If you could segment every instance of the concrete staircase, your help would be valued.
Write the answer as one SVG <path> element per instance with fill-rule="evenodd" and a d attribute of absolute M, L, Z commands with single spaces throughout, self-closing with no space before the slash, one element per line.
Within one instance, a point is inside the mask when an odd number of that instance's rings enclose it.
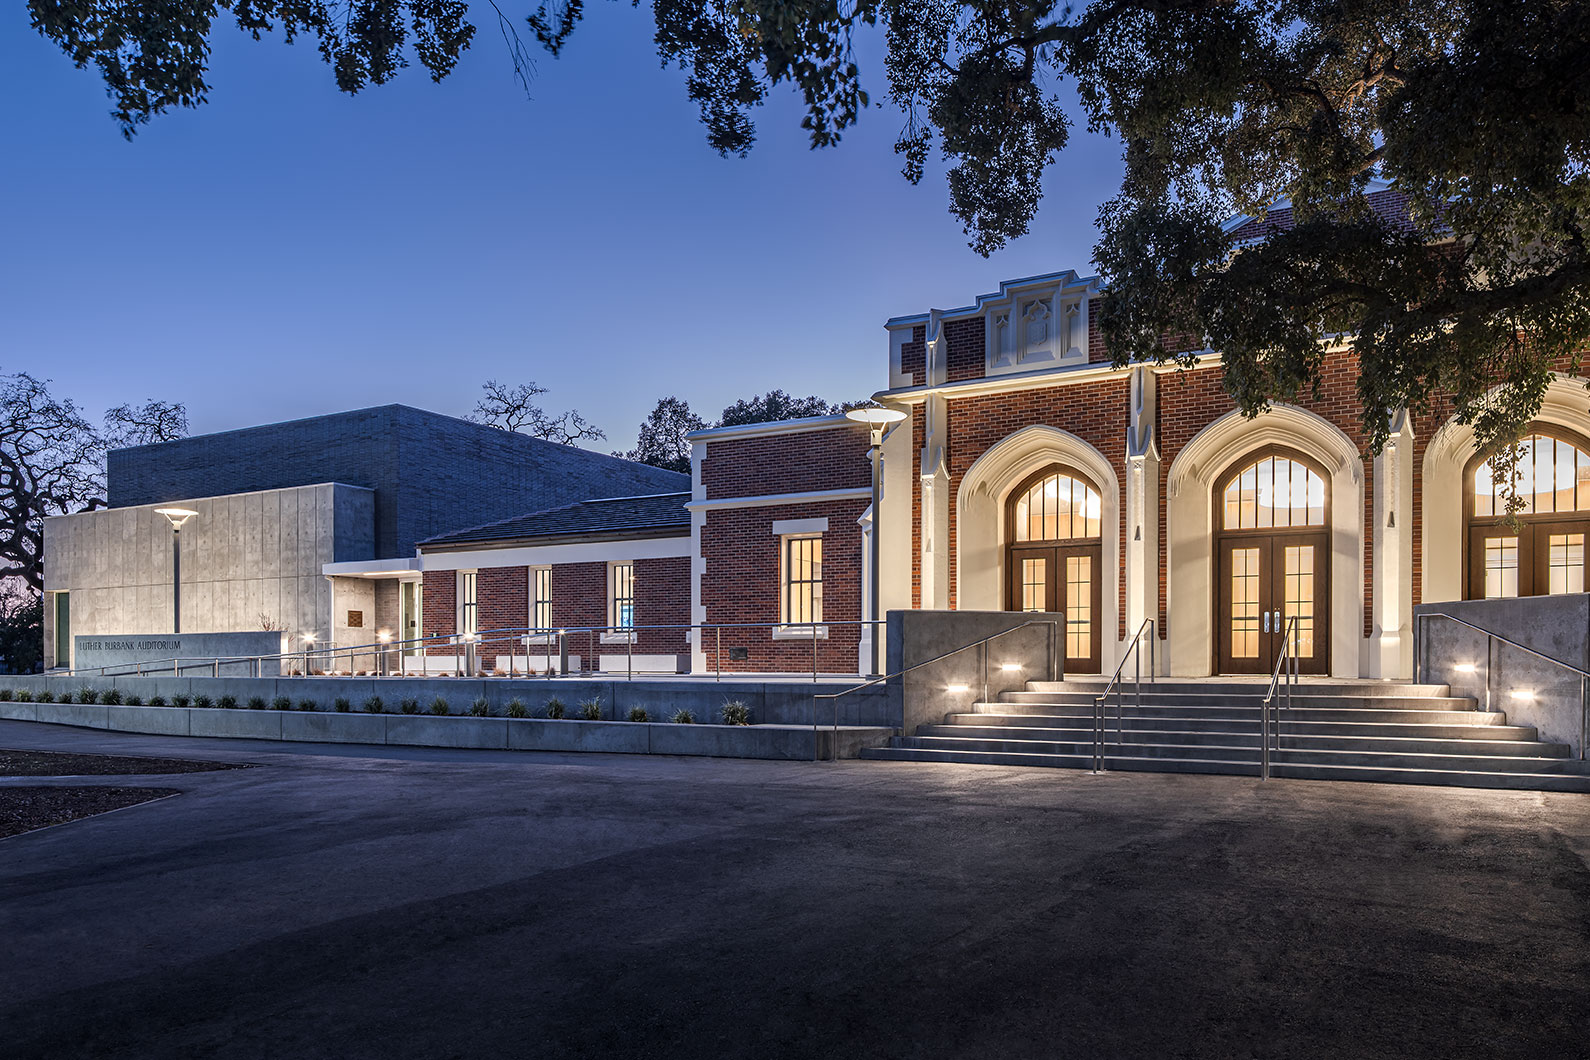
<path fill-rule="evenodd" d="M 1271 776 L 1304 779 L 1369 781 L 1590 793 L 1590 769 L 1562 744 L 1541 741 L 1533 727 L 1508 724 L 1504 713 L 1479 711 L 1474 699 L 1451 697 L 1448 686 L 1303 678 L 1296 687 L 1291 709 L 1278 709 L 1278 742 L 1272 745 Z M 1261 754 L 1260 709 L 1269 681 L 1164 679 L 1144 684 L 1140 708 L 1128 684 L 1119 716 L 1113 693 L 1106 706 L 1105 765 L 1109 770 L 1259 775 Z M 1104 687 L 1102 678 L 1078 678 L 1057 682 L 1031 681 L 1023 691 L 1001 693 L 997 702 L 978 702 L 969 712 L 947 714 L 944 724 L 924 725 L 911 737 L 894 737 L 890 746 L 863 749 L 863 759 L 1092 768 L 1094 700 Z"/>

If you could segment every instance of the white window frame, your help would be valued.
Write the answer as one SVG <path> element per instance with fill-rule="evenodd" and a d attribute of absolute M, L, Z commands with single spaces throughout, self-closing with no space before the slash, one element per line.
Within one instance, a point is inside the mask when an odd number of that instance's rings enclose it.
<path fill-rule="evenodd" d="M 527 627 L 532 630 L 540 628 L 550 630 L 552 626 L 553 570 L 552 565 L 533 565 L 528 568 L 527 583 Z M 525 643 L 545 644 L 555 639 L 555 634 L 548 632 L 539 634 L 534 633 L 526 634 Z M 546 577 L 546 596 L 541 595 L 538 579 L 544 573 Z M 546 622 L 537 621 L 537 610 L 544 604 Z"/>
<path fill-rule="evenodd" d="M 802 527 L 798 531 L 778 534 L 778 624 L 772 631 L 772 640 L 795 640 L 826 639 L 829 632 L 822 615 L 824 577 L 803 584 L 816 587 L 814 609 L 817 613 L 813 620 L 816 624 L 793 624 L 790 620 L 789 608 L 790 578 L 789 559 L 791 544 L 796 541 L 816 541 L 823 550 L 825 533 Z"/>
<path fill-rule="evenodd" d="M 456 603 L 455 612 L 455 632 L 460 636 L 479 633 L 479 589 L 478 570 L 459 570 L 456 575 L 455 590 Z"/>
<path fill-rule="evenodd" d="M 606 598 L 607 624 L 610 628 L 620 626 L 618 611 L 619 605 L 618 591 L 622 569 L 628 568 L 629 574 L 628 582 L 629 594 L 628 599 L 631 610 L 630 624 L 634 626 L 638 603 L 638 584 L 634 560 L 610 561 L 608 565 Z M 636 641 L 636 632 L 632 629 L 622 631 L 612 628 L 601 634 L 600 641 L 604 644 L 630 644 Z"/>

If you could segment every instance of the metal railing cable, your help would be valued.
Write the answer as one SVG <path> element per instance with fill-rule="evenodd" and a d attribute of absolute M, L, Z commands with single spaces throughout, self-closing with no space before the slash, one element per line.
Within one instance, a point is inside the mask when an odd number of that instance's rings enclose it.
<path fill-rule="evenodd" d="M 1142 709 L 1142 669 L 1141 644 L 1147 631 L 1150 656 L 1149 681 L 1153 684 L 1156 670 L 1155 619 L 1145 619 L 1127 645 L 1115 672 L 1100 695 L 1095 698 L 1093 720 L 1093 774 L 1104 773 L 1105 756 L 1104 752 L 1106 728 L 1105 705 L 1113 688 L 1117 699 L 1117 748 L 1123 744 L 1122 721 L 1124 689 L 1123 675 L 1128 661 L 1134 661 L 1135 668 L 1133 679 L 1136 707 Z"/>
<path fill-rule="evenodd" d="M 1429 619 L 1438 618 L 1447 620 L 1486 636 L 1485 697 L 1485 710 L 1492 711 L 1492 678 L 1494 645 L 1498 642 L 1577 675 L 1580 680 L 1581 723 L 1580 760 L 1586 760 L 1586 743 L 1590 736 L 1590 671 L 1543 653 L 1497 632 L 1444 612 L 1424 612 L 1416 617 L 1417 664 L 1415 679 L 1423 684 L 1428 675 L 1429 639 L 1427 625 Z"/>
<path fill-rule="evenodd" d="M 1278 695 L 1283 695 L 1285 707 L 1289 712 L 1292 704 L 1292 693 L 1298 677 L 1298 658 L 1295 646 L 1299 616 L 1294 615 L 1287 620 L 1283 635 L 1281 649 L 1278 654 L 1271 681 L 1261 705 L 1260 733 L 1261 737 L 1261 751 L 1260 774 L 1262 781 L 1271 777 L 1271 753 L 1273 704 Z M 1278 751 L 1279 731 L 1279 717 L 1275 718 L 1274 733 Z M 1287 677 L 1285 683 L 1281 681 L 1283 674 Z"/>
<path fill-rule="evenodd" d="M 769 630 L 777 634 L 771 641 L 792 653 L 809 639 L 812 681 L 817 682 L 823 674 L 847 676 L 858 671 L 823 670 L 819 646 L 829 641 L 829 630 L 855 628 L 857 644 L 868 626 L 876 638 L 886 619 L 792 623 L 782 622 L 751 622 L 562 627 L 508 627 L 465 634 L 449 633 L 346 645 L 306 643 L 304 647 L 278 653 L 242 656 L 173 657 L 54 671 L 58 676 L 182 676 L 199 670 L 218 677 L 222 668 L 246 668 L 249 677 L 280 676 L 407 676 L 415 661 L 455 660 L 450 669 L 471 677 L 489 675 L 478 673 L 481 655 L 510 660 L 507 676 L 516 677 L 521 660 L 526 668 L 523 676 L 570 676 L 570 647 L 585 646 L 580 672 L 635 678 L 635 664 L 636 646 L 642 633 L 687 632 L 684 640 L 693 652 L 711 656 L 713 676 L 722 681 L 725 671 L 723 631 Z M 600 668 L 603 648 L 621 648 L 627 661 L 623 670 L 584 669 L 594 659 Z M 278 662 L 278 670 L 301 663 L 301 669 L 275 675 L 264 674 L 265 663 Z M 531 671 L 530 659 L 543 661 L 539 675 Z M 417 677 L 431 674 L 428 664 L 421 666 Z M 848 653 L 854 645 L 839 641 L 840 650 Z M 704 642 L 709 631 L 713 637 L 710 649 Z M 754 671 L 760 676 L 773 671 Z"/>
<path fill-rule="evenodd" d="M 980 647 L 984 649 L 981 663 L 983 675 L 983 698 L 985 702 L 988 694 L 988 645 L 999 638 L 1026 628 L 1046 625 L 1051 628 L 1049 670 L 1052 679 L 1056 679 L 1059 646 L 1055 639 L 1055 629 L 1064 625 L 1064 617 L 1053 619 L 1041 619 L 1029 620 L 896 671 L 875 677 L 834 693 L 814 693 L 812 699 L 812 726 L 814 738 L 813 754 L 815 761 L 817 755 L 816 736 L 818 729 L 817 709 L 819 699 L 829 699 L 833 707 L 831 758 L 837 761 L 837 741 L 839 700 L 852 693 L 896 679 L 920 669 L 943 661 L 970 649 Z M 902 690 L 901 706 L 902 712 L 901 734 L 906 735 L 905 698 Z"/>

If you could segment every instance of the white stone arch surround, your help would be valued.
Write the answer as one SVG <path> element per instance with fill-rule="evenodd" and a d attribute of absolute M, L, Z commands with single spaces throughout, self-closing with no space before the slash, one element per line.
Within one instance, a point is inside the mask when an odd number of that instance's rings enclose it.
<path fill-rule="evenodd" d="M 1473 429 L 1450 419 L 1432 437 L 1425 451 L 1422 473 L 1422 555 L 1421 602 L 1439 602 L 1462 599 L 1466 519 L 1463 505 L 1465 465 L 1475 456 Z M 1582 435 L 1590 435 L 1590 403 L 1585 390 L 1587 380 L 1581 377 L 1558 377 L 1549 384 L 1535 422 L 1562 427 Z"/>
<path fill-rule="evenodd" d="M 1168 663 L 1171 675 L 1204 676 L 1213 672 L 1214 639 L 1213 545 L 1215 530 L 1214 482 L 1247 453 L 1272 445 L 1295 449 L 1319 462 L 1330 476 L 1330 674 L 1341 677 L 1359 677 L 1363 622 L 1363 524 L 1364 466 L 1355 445 L 1339 428 L 1311 412 L 1290 405 L 1277 405 L 1251 421 L 1236 410 L 1207 425 L 1176 455 L 1167 477 Z"/>
<path fill-rule="evenodd" d="M 1119 658 L 1119 650 L 1120 492 L 1118 475 L 1107 459 L 1089 443 L 1067 431 L 1044 425 L 1031 425 L 1013 432 L 982 453 L 962 477 L 956 496 L 956 565 L 957 607 L 968 610 L 1002 610 L 1005 605 L 1005 545 L 1003 519 L 1006 500 L 1016 485 L 1038 470 L 1056 462 L 1076 469 L 1098 485 L 1101 501 L 1101 662 L 1105 672 L 1112 671 Z"/>

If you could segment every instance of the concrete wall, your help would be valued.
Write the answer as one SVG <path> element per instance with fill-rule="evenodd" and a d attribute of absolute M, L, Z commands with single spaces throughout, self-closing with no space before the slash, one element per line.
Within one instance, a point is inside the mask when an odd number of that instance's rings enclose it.
<path fill-rule="evenodd" d="M 881 727 L 825 731 L 803 726 L 744 726 L 660 724 L 599 721 L 283 712 L 264 710 L 0 702 L 0 718 L 131 732 L 167 735 L 314 742 L 539 751 L 659 754 L 785 760 L 815 760 L 857 757 L 862 746 L 876 746 L 888 741 L 891 730 Z"/>
<path fill-rule="evenodd" d="M 374 546 L 374 494 L 368 489 L 336 483 L 210 497 L 173 499 L 173 503 L 199 512 L 181 531 L 183 629 L 199 632 L 260 631 L 267 624 L 289 631 L 315 630 L 324 638 L 330 619 L 330 587 L 320 570 L 327 562 L 371 558 Z M 115 508 L 51 518 L 45 521 L 46 591 L 69 591 L 73 635 L 107 635 L 170 629 L 172 624 L 172 533 L 168 521 L 151 507 Z M 46 608 L 46 650 L 54 650 L 54 608 Z"/>
<path fill-rule="evenodd" d="M 1568 744 L 1577 756 L 1583 748 L 1584 702 L 1580 676 L 1496 640 L 1489 643 L 1486 635 L 1432 615 L 1443 613 L 1487 629 L 1552 658 L 1590 670 L 1590 593 L 1500 600 L 1455 601 L 1420 605 L 1414 609 L 1416 627 L 1415 660 L 1424 681 L 1450 684 L 1455 695 L 1473 696 L 1484 708 L 1489 674 L 1490 708 L 1506 712 L 1510 721 L 1537 727 L 1542 739 Z"/>
<path fill-rule="evenodd" d="M 653 719 L 667 720 L 679 708 L 691 709 L 699 723 L 717 721 L 724 702 L 737 699 L 749 708 L 752 724 L 809 726 L 813 724 L 851 726 L 896 726 L 900 715 L 899 699 L 892 689 L 873 687 L 843 697 L 837 702 L 814 702 L 814 692 L 831 692 L 853 687 L 855 682 L 660 680 L 585 680 L 577 678 L 378 678 L 285 677 L 254 680 L 240 677 L 69 677 L 0 675 L 0 688 L 50 692 L 57 698 L 74 695 L 79 688 L 116 689 L 125 697 L 135 695 L 147 701 L 151 696 L 208 695 L 213 699 L 232 694 L 242 705 L 252 696 L 315 700 L 322 710 L 330 710 L 336 697 L 347 698 L 356 711 L 370 695 L 381 695 L 388 710 L 397 711 L 402 698 L 415 698 L 424 711 L 438 695 L 446 699 L 454 713 L 464 713 L 476 697 L 486 698 L 494 715 L 503 715 L 510 700 L 522 699 L 532 716 L 544 716 L 547 699 L 556 696 L 572 716 L 582 700 L 598 699 L 604 720 L 625 720 L 633 707 L 643 707 Z"/>
<path fill-rule="evenodd" d="M 413 554 L 415 542 L 438 534 L 508 518 L 583 499 L 689 490 L 687 476 L 570 446 L 565 446 L 402 405 L 387 405 L 113 451 L 108 455 L 109 503 L 114 507 L 154 505 L 188 497 L 299 486 L 320 482 L 344 482 L 375 490 L 375 547 L 369 558 L 402 558 Z"/>
<path fill-rule="evenodd" d="M 1059 650 L 1064 618 L 1062 614 L 988 611 L 903 611 L 888 612 L 887 670 L 893 673 L 920 666 L 903 677 L 901 726 L 905 736 L 913 735 L 919 725 L 941 723 L 945 714 L 969 709 L 976 701 L 995 698 L 1002 691 L 1020 690 L 1028 680 L 1057 679 L 1063 676 L 1063 655 Z M 935 658 L 1005 630 L 1014 630 L 983 648 L 970 648 L 934 663 Z M 1006 664 L 1020 669 L 1004 670 Z"/>

